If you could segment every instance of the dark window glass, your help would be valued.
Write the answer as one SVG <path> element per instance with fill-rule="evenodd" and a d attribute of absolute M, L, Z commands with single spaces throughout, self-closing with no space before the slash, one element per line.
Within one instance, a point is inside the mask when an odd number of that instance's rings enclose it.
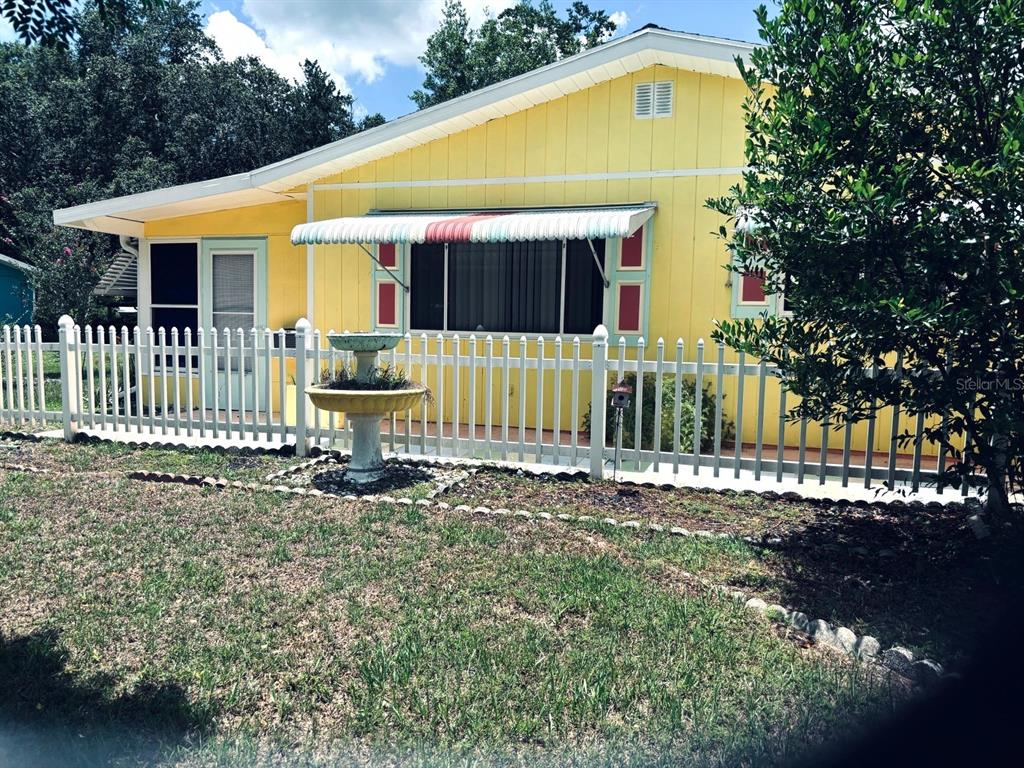
<path fill-rule="evenodd" d="M 445 303 L 445 276 L 444 246 L 440 244 L 413 245 L 410 274 L 411 306 L 411 328 L 419 330 L 441 330 L 483 333 L 559 333 L 562 295 L 562 241 L 517 243 L 453 243 L 448 246 L 447 284 L 447 307 Z M 584 241 L 568 241 L 566 249 L 564 333 L 569 334 L 589 334 L 602 322 L 604 294 L 603 284 L 588 243 Z M 594 246 L 603 267 L 605 260 L 605 241 L 595 239 Z"/>
<path fill-rule="evenodd" d="M 602 321 L 603 315 L 604 285 L 587 240 L 571 240 L 567 242 L 566 257 L 566 276 L 564 333 L 569 334 L 591 334 Z M 593 245 L 603 269 L 605 262 L 605 240 L 594 240 Z"/>
<path fill-rule="evenodd" d="M 184 329 L 191 328 L 193 343 L 196 343 L 198 326 L 198 311 L 194 308 L 177 308 L 156 307 L 152 308 L 152 325 L 154 332 L 154 342 L 159 343 L 158 333 L 161 327 L 165 329 L 165 335 L 169 345 L 171 340 L 171 328 L 178 328 L 179 343 L 184 343 Z"/>
<path fill-rule="evenodd" d="M 153 343 L 158 346 L 160 342 L 159 329 L 164 328 L 164 339 L 169 351 L 173 349 L 171 328 L 177 328 L 178 332 L 179 351 L 183 349 L 185 340 L 185 328 L 191 329 L 191 335 L 193 346 L 198 343 L 197 331 L 198 327 L 198 310 L 194 308 L 169 308 L 153 307 L 152 311 Z M 174 355 L 168 354 L 164 359 L 164 365 L 172 366 L 174 362 Z M 184 368 L 187 364 L 187 356 L 179 355 L 178 364 Z M 194 368 L 198 366 L 198 360 L 194 355 L 191 362 Z M 154 360 L 160 366 L 160 356 L 155 354 Z"/>
<path fill-rule="evenodd" d="M 561 243 L 554 241 L 513 243 L 461 243 L 449 245 L 448 308 L 448 330 L 476 332 L 554 333 L 559 330 L 561 283 Z"/>
<path fill-rule="evenodd" d="M 150 247 L 151 291 L 151 300 L 153 304 L 177 304 L 194 305 L 198 303 L 197 254 L 197 245 L 193 243 L 153 243 Z"/>
<path fill-rule="evenodd" d="M 410 279 L 410 300 L 411 328 L 423 330 L 444 330 L 444 244 L 413 244 L 411 252 Z"/>

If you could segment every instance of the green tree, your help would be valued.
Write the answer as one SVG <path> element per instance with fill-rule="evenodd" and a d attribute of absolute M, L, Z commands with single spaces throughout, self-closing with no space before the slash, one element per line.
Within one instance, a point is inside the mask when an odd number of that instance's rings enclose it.
<path fill-rule="evenodd" d="M 495 16 L 489 16 L 477 31 L 471 28 L 466 10 L 458 0 L 446 0 L 441 24 L 428 40 L 426 51 L 420 59 L 426 70 L 423 86 L 410 96 L 420 109 L 443 102 L 480 88 L 519 75 L 599 44 L 616 32 L 616 25 L 603 10 L 593 10 L 578 0 L 569 7 L 565 19 L 561 18 L 548 0 L 535 4 L 524 0 Z"/>
<path fill-rule="evenodd" d="M 878 2 L 871 0 L 786 0 L 772 20 L 763 7 L 757 12 L 764 44 L 740 70 L 751 92 L 745 107 L 748 169 L 742 184 L 709 205 L 722 213 L 754 222 L 753 229 L 730 236 L 737 271 L 764 270 L 769 291 L 783 292 L 792 316 L 719 323 L 715 338 L 779 365 L 784 384 L 803 398 L 796 414 L 817 418 L 830 416 L 837 427 L 899 402 L 910 417 L 929 416 L 923 438 L 954 451 L 958 461 L 949 480 L 966 482 L 981 468 L 987 476 L 989 509 L 1004 512 L 1010 490 L 1019 487 L 1024 453 L 1024 274 L 1021 239 L 1024 226 L 1024 8 L 1019 0 L 946 0 Z"/>
<path fill-rule="evenodd" d="M 73 0 L 0 0 L 0 16 L 10 22 L 18 38 L 28 44 L 37 42 L 48 45 L 65 46 L 76 33 L 80 17 L 75 10 L 77 3 Z M 162 6 L 167 0 L 94 0 L 98 16 L 106 23 L 114 27 L 124 28 L 132 24 L 138 10 Z"/>
<path fill-rule="evenodd" d="M 352 113 L 352 97 L 341 94 L 317 62 L 306 62 L 302 81 L 293 84 L 253 58 L 225 61 L 214 42 L 205 35 L 197 1 L 163 2 L 121 3 L 130 13 L 125 23 L 112 23 L 98 3 L 85 4 L 72 12 L 73 34 L 66 45 L 0 44 L 0 248 L 0 252 L 35 264 L 36 319 L 48 333 L 54 332 L 57 318 L 67 311 L 81 323 L 104 319 L 106 308 L 91 291 L 118 247 L 115 237 L 51 226 L 52 209 L 240 172 L 282 159 L 382 122 L 380 115 L 367 116 L 356 125 Z"/>

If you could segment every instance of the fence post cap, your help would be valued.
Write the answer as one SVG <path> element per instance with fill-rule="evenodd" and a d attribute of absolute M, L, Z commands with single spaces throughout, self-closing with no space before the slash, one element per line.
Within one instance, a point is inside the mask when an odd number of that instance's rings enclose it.
<path fill-rule="evenodd" d="M 311 328 L 311 323 L 306 317 L 302 317 L 296 322 L 295 327 L 297 331 L 300 329 L 307 330 Z"/>
<path fill-rule="evenodd" d="M 595 329 L 593 333 L 595 340 L 600 340 L 607 341 L 609 334 L 608 330 L 604 324 L 599 324 Z"/>
<path fill-rule="evenodd" d="M 67 314 L 63 314 L 58 321 L 58 326 L 61 327 L 70 329 L 74 327 L 74 322 L 72 318 Z"/>

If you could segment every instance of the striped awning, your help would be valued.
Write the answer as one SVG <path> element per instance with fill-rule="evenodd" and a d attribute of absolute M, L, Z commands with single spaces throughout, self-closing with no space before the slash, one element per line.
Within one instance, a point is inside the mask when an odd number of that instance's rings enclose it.
<path fill-rule="evenodd" d="M 655 204 L 629 206 L 464 212 L 399 212 L 373 213 L 360 217 L 347 217 L 296 225 L 290 237 L 293 244 L 390 243 L 494 242 L 618 238 L 630 237 L 655 213 Z"/>

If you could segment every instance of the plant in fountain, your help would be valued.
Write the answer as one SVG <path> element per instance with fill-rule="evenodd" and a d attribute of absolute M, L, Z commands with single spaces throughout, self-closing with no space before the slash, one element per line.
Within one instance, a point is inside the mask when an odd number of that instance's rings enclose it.
<path fill-rule="evenodd" d="M 361 390 L 374 391 L 382 391 L 401 390 L 417 388 L 421 385 L 409 379 L 403 370 L 384 363 L 367 371 L 366 381 L 360 379 L 355 368 L 346 365 L 335 371 L 328 369 L 323 370 L 317 386 L 325 389 L 357 391 Z M 430 390 L 424 387 L 426 400 L 431 401 Z"/>
<path fill-rule="evenodd" d="M 425 386 L 411 382 L 402 370 L 377 365 L 377 356 L 380 351 L 395 348 L 402 339 L 400 334 L 376 333 L 328 334 L 332 348 L 352 352 L 357 360 L 355 370 L 345 367 L 335 373 L 325 372 L 318 384 L 305 390 L 317 408 L 335 412 L 344 412 L 352 427 L 352 456 L 347 471 L 347 478 L 354 483 L 376 482 L 383 476 L 384 466 L 380 442 L 380 422 L 391 413 L 407 411 L 420 404 L 429 393 Z"/>

